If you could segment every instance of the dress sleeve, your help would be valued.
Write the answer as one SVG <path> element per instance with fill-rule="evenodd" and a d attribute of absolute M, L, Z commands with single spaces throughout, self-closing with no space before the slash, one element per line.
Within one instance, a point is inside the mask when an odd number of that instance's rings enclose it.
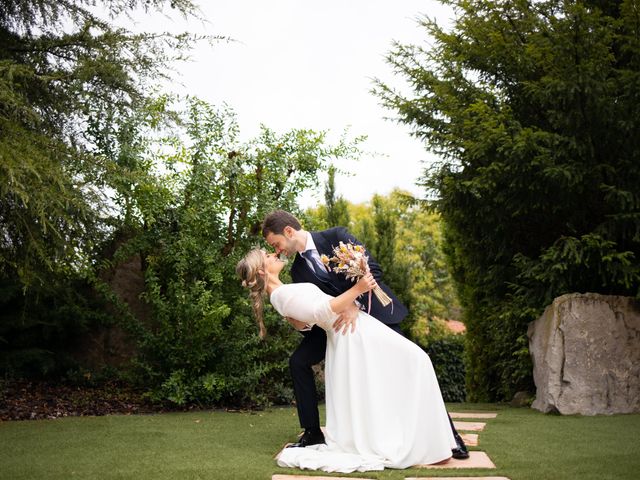
<path fill-rule="evenodd" d="M 302 322 L 312 325 L 317 324 L 322 327 L 332 322 L 336 315 L 332 311 L 329 304 L 331 297 L 327 295 L 316 286 L 309 283 L 283 285 L 273 292 L 270 300 L 275 309 L 283 316 L 290 317 Z"/>

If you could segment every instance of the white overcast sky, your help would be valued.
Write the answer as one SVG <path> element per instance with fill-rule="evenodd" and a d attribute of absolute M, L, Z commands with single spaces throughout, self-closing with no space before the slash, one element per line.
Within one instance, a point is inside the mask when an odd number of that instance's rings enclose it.
<path fill-rule="evenodd" d="M 384 58 L 395 39 L 403 43 L 426 44 L 426 33 L 415 21 L 421 13 L 436 18 L 441 25 L 446 24 L 451 15 L 450 10 L 435 0 L 327 0 L 314 2 L 306 0 L 200 0 L 200 6 L 207 24 L 192 19 L 187 22 L 156 16 L 142 20 L 138 27 L 147 30 L 187 31 L 232 37 L 236 42 L 221 42 L 211 46 L 204 43 L 192 52 L 192 62 L 180 65 L 179 83 L 171 86 L 173 92 L 194 94 L 214 104 L 228 103 L 237 113 L 243 139 L 256 135 L 261 123 L 281 133 L 293 128 L 305 128 L 331 131 L 336 137 L 348 126 L 353 136 L 368 135 L 363 149 L 383 155 L 366 155 L 358 162 L 345 165 L 355 175 L 336 178 L 337 192 L 354 203 L 369 200 L 374 193 L 386 194 L 395 187 L 406 189 L 418 196 L 423 196 L 423 190 L 415 185 L 424 168 L 424 163 L 434 159 L 420 141 L 410 136 L 408 127 L 386 119 L 396 114 L 379 106 L 379 99 L 370 93 L 373 78 L 379 78 L 392 85 L 403 86 L 403 79 L 394 77 Z M 304 207 L 315 203 L 313 195 L 306 195 L 301 199 Z M 321 190 L 314 198 L 322 198 Z"/>

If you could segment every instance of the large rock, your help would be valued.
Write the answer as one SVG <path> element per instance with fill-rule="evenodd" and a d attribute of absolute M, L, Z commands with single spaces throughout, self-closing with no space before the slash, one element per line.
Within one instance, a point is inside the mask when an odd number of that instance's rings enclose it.
<path fill-rule="evenodd" d="M 640 412 L 640 304 L 630 297 L 608 296 L 588 293 L 584 294 L 568 294 L 556 298 L 539 319 L 531 323 L 528 329 L 529 345 L 534 367 L 534 379 L 537 391 L 532 407 L 543 412 L 590 415 Z"/>

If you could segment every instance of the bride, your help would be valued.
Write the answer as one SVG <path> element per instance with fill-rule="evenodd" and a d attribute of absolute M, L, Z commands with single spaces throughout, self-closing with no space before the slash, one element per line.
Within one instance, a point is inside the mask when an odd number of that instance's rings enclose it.
<path fill-rule="evenodd" d="M 294 318 L 300 322 L 292 322 L 296 328 L 308 328 L 315 324 L 327 332 L 327 342 L 325 362 L 326 444 L 314 445 L 303 448 L 284 448 L 277 460 L 279 466 L 347 473 L 355 471 L 382 470 L 386 468 L 404 469 L 415 465 L 440 463 L 449 459 L 456 444 L 436 377 L 429 357 L 422 349 L 401 335 L 389 335 L 389 328 L 364 312 L 360 312 L 356 331 L 346 335 L 337 334 L 331 326 L 338 314 L 350 306 L 361 295 L 376 287 L 376 282 L 371 274 L 364 276 L 351 288 L 337 297 L 328 296 L 312 283 L 283 284 L 278 277 L 285 264 L 274 254 L 269 254 L 259 249 L 252 249 L 238 264 L 236 270 L 244 286 L 249 289 L 261 335 L 265 333 L 262 315 L 263 296 L 267 294 L 273 307 L 284 317 Z"/>

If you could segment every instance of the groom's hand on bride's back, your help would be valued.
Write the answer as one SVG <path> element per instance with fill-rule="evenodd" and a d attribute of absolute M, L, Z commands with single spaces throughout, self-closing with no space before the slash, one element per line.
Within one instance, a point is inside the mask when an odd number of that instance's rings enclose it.
<path fill-rule="evenodd" d="M 338 333 L 342 330 L 343 335 L 348 333 L 349 331 L 354 332 L 356 327 L 356 321 L 358 317 L 359 310 L 358 306 L 354 303 L 351 307 L 340 313 L 334 322 L 333 327 L 336 333 Z"/>

